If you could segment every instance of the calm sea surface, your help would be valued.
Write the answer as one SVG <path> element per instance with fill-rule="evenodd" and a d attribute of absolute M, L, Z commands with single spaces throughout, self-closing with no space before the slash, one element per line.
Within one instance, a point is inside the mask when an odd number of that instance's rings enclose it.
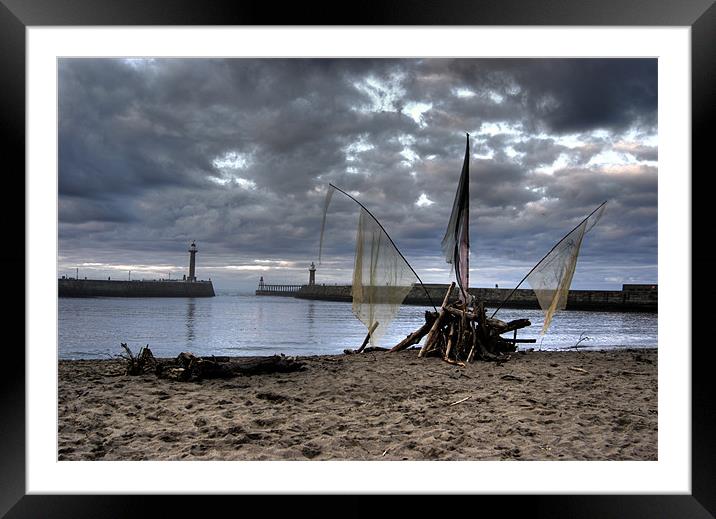
<path fill-rule="evenodd" d="M 121 353 L 120 342 L 127 343 L 134 352 L 147 343 L 157 357 L 174 357 L 184 350 L 200 355 L 268 355 L 282 353 L 289 355 L 337 354 L 348 348 L 358 348 L 366 334 L 366 328 L 352 315 L 350 303 L 305 300 L 289 298 L 231 294 L 225 293 L 212 298 L 59 298 L 59 359 L 105 358 Z M 533 325 L 517 333 L 519 338 L 537 338 L 536 344 L 522 344 L 522 348 L 560 349 L 574 346 L 580 339 L 580 333 L 589 338 L 578 345 L 590 349 L 657 347 L 657 314 L 572 311 L 558 312 L 547 334 L 541 338 L 542 314 L 540 310 L 501 309 L 495 317 L 507 321 L 519 318 L 529 318 Z M 404 305 L 383 338 L 380 345 L 390 347 L 423 324 L 425 307 Z"/>

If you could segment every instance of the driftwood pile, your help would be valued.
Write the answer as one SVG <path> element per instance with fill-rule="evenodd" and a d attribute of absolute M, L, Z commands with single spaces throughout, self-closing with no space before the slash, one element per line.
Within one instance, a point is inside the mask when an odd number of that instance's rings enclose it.
<path fill-rule="evenodd" d="M 517 330 L 532 325 L 528 319 L 519 319 L 508 322 L 486 317 L 485 308 L 483 302 L 475 302 L 467 305 L 459 302 L 447 304 L 455 285 L 454 281 L 448 289 L 442 304 L 437 313 L 428 311 L 425 314 L 426 323 L 388 351 L 400 351 L 419 343 L 422 338 L 427 337 L 417 356 L 438 356 L 448 363 L 462 365 L 471 362 L 475 359 L 486 360 L 505 360 L 511 352 L 516 351 L 518 343 L 534 343 L 536 339 L 517 339 Z M 500 335 L 513 331 L 513 338 L 505 338 Z"/>
<path fill-rule="evenodd" d="M 255 375 L 282 372 L 290 372 L 303 370 L 306 365 L 282 354 L 269 357 L 239 359 L 228 357 L 199 357 L 187 352 L 182 352 L 174 359 L 158 359 L 154 357 L 148 346 L 142 347 L 136 357 L 126 344 L 122 342 L 121 346 L 128 354 L 119 356 L 127 362 L 126 375 L 139 375 L 149 373 L 154 373 L 160 378 L 181 381 L 196 381 L 204 379 L 223 378 L 231 378 L 242 375 Z"/>

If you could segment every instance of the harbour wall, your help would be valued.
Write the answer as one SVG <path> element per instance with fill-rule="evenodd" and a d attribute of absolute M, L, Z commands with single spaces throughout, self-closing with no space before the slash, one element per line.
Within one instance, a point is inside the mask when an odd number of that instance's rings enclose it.
<path fill-rule="evenodd" d="M 255 295 L 275 296 L 284 297 L 296 297 L 297 293 L 302 289 L 303 285 L 291 284 L 286 284 L 272 285 L 260 283 L 258 288 L 255 293 Z"/>
<path fill-rule="evenodd" d="M 58 280 L 58 297 L 212 297 L 216 295 L 211 281 L 194 281 L 196 282 L 158 280 L 146 281 L 96 280 L 62 278 Z"/>
<path fill-rule="evenodd" d="M 571 290 L 568 296 L 566 309 L 575 310 L 658 312 L 658 290 L 656 285 L 624 285 L 622 290 Z M 295 298 L 352 302 L 351 285 L 304 285 L 296 292 L 292 294 Z M 430 306 L 431 302 L 438 307 L 442 302 L 448 287 L 446 284 L 425 284 L 425 290 L 419 285 L 412 287 L 403 303 L 408 304 Z M 472 288 L 468 291 L 479 300 L 484 301 L 486 306 L 494 308 L 504 301 L 512 290 L 496 288 Z M 519 308 L 538 309 L 539 305 L 533 289 L 518 289 L 503 306 L 509 308 Z M 459 290 L 456 286 L 451 294 L 450 301 L 458 299 Z"/>

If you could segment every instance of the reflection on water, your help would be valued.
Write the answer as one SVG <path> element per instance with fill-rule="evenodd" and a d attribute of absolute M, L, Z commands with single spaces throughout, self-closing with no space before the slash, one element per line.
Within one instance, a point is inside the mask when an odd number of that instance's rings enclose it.
<path fill-rule="evenodd" d="M 307 337 L 309 344 L 315 342 L 315 322 L 315 308 L 316 306 L 315 301 L 309 300 L 307 307 Z"/>
<path fill-rule="evenodd" d="M 264 305 L 258 305 L 256 308 L 256 324 L 259 328 L 263 328 L 264 326 Z"/>
<path fill-rule="evenodd" d="M 305 300 L 283 297 L 220 295 L 214 298 L 101 298 L 83 299 L 63 298 L 59 300 L 59 350 L 61 358 L 95 358 L 119 353 L 119 342 L 126 342 L 134 350 L 148 343 L 156 356 L 171 357 L 188 350 L 198 355 L 266 355 L 282 353 L 289 355 L 338 354 L 347 348 L 354 348 L 362 342 L 368 330 L 352 315 L 350 303 Z M 545 337 L 538 335 L 542 325 L 542 314 L 539 310 L 503 309 L 496 316 L 505 321 L 520 318 L 529 318 L 533 326 L 519 331 L 518 338 L 536 338 L 536 344 L 524 344 L 535 349 L 560 349 L 574 346 L 583 335 L 591 338 L 579 344 L 580 348 L 653 347 L 657 345 L 657 314 L 566 311 L 557 314 Z M 382 346 L 392 346 L 423 324 L 426 307 L 404 305 L 382 339 Z"/>
<path fill-rule="evenodd" d="M 187 298 L 186 331 L 186 340 L 187 346 L 190 346 L 193 341 L 195 337 L 194 322 L 194 317 L 195 313 L 196 303 L 194 298 Z"/>

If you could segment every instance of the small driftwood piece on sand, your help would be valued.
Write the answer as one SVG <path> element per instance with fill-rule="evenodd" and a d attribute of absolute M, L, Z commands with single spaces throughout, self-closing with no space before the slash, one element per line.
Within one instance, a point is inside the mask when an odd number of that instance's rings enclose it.
<path fill-rule="evenodd" d="M 582 368 L 576 367 L 568 367 L 568 369 L 578 372 L 587 374 L 590 372 Z"/>
<path fill-rule="evenodd" d="M 127 361 L 127 374 L 136 375 L 153 372 L 160 378 L 182 381 L 190 381 L 217 378 L 230 378 L 242 375 L 246 376 L 263 374 L 299 371 L 304 369 L 305 365 L 291 357 L 275 355 L 270 357 L 239 359 L 227 357 L 198 357 L 188 352 L 182 352 L 174 359 L 156 359 L 147 345 L 141 349 L 138 355 L 134 356 L 125 343 L 120 344 L 128 354 L 119 356 Z"/>
<path fill-rule="evenodd" d="M 448 289 L 438 313 L 426 311 L 425 318 L 426 322 L 418 329 L 392 348 L 392 352 L 399 351 L 419 342 L 424 335 L 425 341 L 419 352 L 418 357 L 437 356 L 452 365 L 464 365 L 476 359 L 490 361 L 503 362 L 509 359 L 509 353 L 516 351 L 518 343 L 535 343 L 536 339 L 517 339 L 517 330 L 530 326 L 531 322 L 527 319 L 518 319 L 508 322 L 486 317 L 484 303 L 473 301 L 467 304 L 457 301 L 449 303 L 455 285 L 454 281 Z M 514 336 L 507 338 L 500 335 L 512 331 Z"/>
<path fill-rule="evenodd" d="M 449 406 L 453 406 L 461 403 L 464 402 L 470 398 L 470 396 L 467 396 L 457 401 L 450 403 Z"/>

